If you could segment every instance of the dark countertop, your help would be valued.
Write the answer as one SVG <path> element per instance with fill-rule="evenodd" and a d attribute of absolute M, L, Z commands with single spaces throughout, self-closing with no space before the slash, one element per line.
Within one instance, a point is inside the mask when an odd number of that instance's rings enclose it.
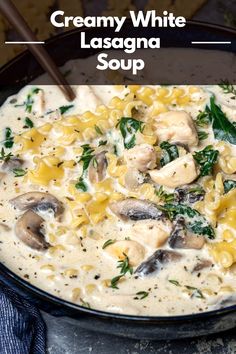
<path fill-rule="evenodd" d="M 98 333 L 85 330 L 73 325 L 67 323 L 63 320 L 59 318 L 54 318 L 51 316 L 44 314 L 44 318 L 48 326 L 48 354 L 90 354 L 88 353 L 101 354 L 166 354 L 229 354 L 236 353 L 236 329 L 216 335 L 214 335 L 192 339 L 169 341 L 159 341 L 137 340 L 117 337 Z"/>
<path fill-rule="evenodd" d="M 236 329 L 220 334 L 192 339 L 173 341 L 157 342 L 142 340 L 135 340 L 116 337 L 88 331 L 67 323 L 59 318 L 55 318 L 46 314 L 42 314 L 48 327 L 48 354 L 86 354 L 88 353 L 111 354 L 163 354 L 229 354 L 236 353 Z M 230 25 L 229 20 L 232 12 L 236 13 L 236 0 L 231 0 L 225 1 L 209 0 L 207 4 L 193 17 L 198 20 L 221 24 Z"/>

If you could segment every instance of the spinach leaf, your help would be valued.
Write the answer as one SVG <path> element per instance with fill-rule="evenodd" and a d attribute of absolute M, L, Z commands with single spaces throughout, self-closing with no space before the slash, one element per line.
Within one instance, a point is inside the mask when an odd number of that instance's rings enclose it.
<path fill-rule="evenodd" d="M 182 216 L 184 217 L 187 229 L 195 234 L 207 236 L 210 240 L 215 238 L 215 233 L 212 227 L 202 215 L 196 210 L 184 204 L 183 204 L 168 203 L 163 206 L 159 206 L 160 209 L 166 212 L 170 220 L 175 220 L 177 217 Z"/>
<path fill-rule="evenodd" d="M 193 156 L 195 160 L 200 166 L 200 176 L 206 176 L 212 174 L 212 172 L 214 165 L 217 161 L 218 155 L 219 155 L 219 151 L 218 150 L 214 150 L 212 145 L 207 145 L 203 150 L 195 152 Z"/>
<path fill-rule="evenodd" d="M 133 118 L 126 117 L 122 117 L 118 123 L 117 126 L 120 130 L 123 138 L 124 140 L 124 146 L 126 149 L 130 149 L 134 147 L 135 146 L 136 138 L 135 134 L 139 131 L 141 132 L 143 128 L 144 123 Z"/>
<path fill-rule="evenodd" d="M 210 108 L 208 107 L 207 106 L 206 110 L 209 114 L 211 121 L 215 139 L 220 140 L 226 141 L 232 144 L 236 145 L 236 127 L 228 120 L 226 115 L 223 112 L 219 106 L 215 104 L 215 98 L 213 95 L 210 100 Z"/>
<path fill-rule="evenodd" d="M 85 174 L 94 155 L 93 156 L 94 149 L 93 149 L 88 145 L 90 144 L 85 144 L 81 146 L 83 148 L 83 152 L 81 158 L 80 156 L 79 162 L 83 162 L 83 169 L 82 174 L 79 179 L 79 180 L 75 185 L 76 188 L 84 192 L 88 191 L 87 190 L 87 186 L 85 182 L 84 181 Z"/>
<path fill-rule="evenodd" d="M 160 161 L 161 166 L 165 166 L 165 165 L 179 157 L 178 147 L 176 145 L 172 144 L 168 143 L 170 142 L 165 141 L 160 144 L 160 146 L 163 151 L 162 157 Z"/>
<path fill-rule="evenodd" d="M 224 184 L 224 192 L 227 193 L 231 190 L 235 188 L 236 188 L 236 181 L 234 180 L 225 180 L 223 184 Z"/>

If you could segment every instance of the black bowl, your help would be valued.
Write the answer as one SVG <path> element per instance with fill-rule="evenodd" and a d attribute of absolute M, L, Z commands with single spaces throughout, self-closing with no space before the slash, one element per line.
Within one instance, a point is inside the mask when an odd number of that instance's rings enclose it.
<path fill-rule="evenodd" d="M 9 286 L 22 296 L 35 304 L 41 309 L 64 320 L 75 323 L 80 327 L 101 332 L 127 337 L 139 339 L 166 340 L 199 336 L 224 331 L 235 327 L 236 321 L 236 305 L 213 311 L 191 315 L 179 316 L 137 316 L 114 314 L 86 308 L 80 306 L 63 300 L 43 291 L 27 282 L 14 273 L 0 262 L 0 282 Z M 0 83 L 3 84 L 0 96 L 0 104 L 4 102 L 5 98 L 14 93 L 42 73 L 42 70 L 27 50 L 6 65 L 0 71 Z M 62 65 L 70 59 L 85 57 L 94 52 L 79 50 L 74 50 L 78 35 L 78 30 L 59 35 L 47 41 L 46 47 L 58 65 Z M 227 28 L 190 21 L 188 24 L 188 37 L 193 39 L 193 35 L 210 40 L 224 40 L 225 38 L 234 41 L 236 32 Z M 187 43 L 182 39 L 182 35 L 178 30 L 169 32 L 165 28 L 166 42 L 166 46 L 174 46 Z M 11 86 L 5 86 L 11 76 Z M 151 29 L 151 34 L 156 29 Z M 65 49 L 61 52 L 61 46 Z M 235 49 L 235 43 L 233 42 L 234 51 Z"/>

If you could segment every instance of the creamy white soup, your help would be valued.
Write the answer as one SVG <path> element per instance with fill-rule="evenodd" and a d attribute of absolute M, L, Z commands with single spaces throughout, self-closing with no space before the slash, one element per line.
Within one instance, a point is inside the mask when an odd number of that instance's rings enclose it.
<path fill-rule="evenodd" d="M 57 86 L 27 86 L 16 95 L 8 98 L 0 110 L 1 139 L 0 252 L 1 262 L 30 283 L 58 297 L 83 306 L 115 313 L 138 315 L 157 315 L 168 316 L 203 312 L 235 303 L 236 219 L 236 90 L 231 84 L 225 83 L 220 86 L 75 86 L 76 100 L 68 104 Z"/>

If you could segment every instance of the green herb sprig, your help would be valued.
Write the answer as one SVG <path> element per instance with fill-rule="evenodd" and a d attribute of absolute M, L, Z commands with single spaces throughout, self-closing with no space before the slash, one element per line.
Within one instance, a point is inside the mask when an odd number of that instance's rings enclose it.
<path fill-rule="evenodd" d="M 125 258 L 122 260 L 118 261 L 118 263 L 117 268 L 120 269 L 120 274 L 117 276 L 111 279 L 111 282 L 110 287 L 114 289 L 119 289 L 117 285 L 121 278 L 122 278 L 128 273 L 133 274 L 133 269 L 130 265 L 128 256 L 124 253 Z"/>
<path fill-rule="evenodd" d="M 173 202 L 175 199 L 175 194 L 173 193 L 167 193 L 164 189 L 162 185 L 159 189 L 155 190 L 155 194 L 158 196 L 160 201 L 166 203 Z"/>
<path fill-rule="evenodd" d="M 197 163 L 199 164 L 200 168 L 200 176 L 204 176 L 211 175 L 213 171 L 213 168 L 218 158 L 219 152 L 218 150 L 214 150 L 212 145 L 207 145 L 203 150 L 195 152 L 193 155 L 194 158 Z"/>
<path fill-rule="evenodd" d="M 210 120 L 209 113 L 205 111 L 200 111 L 195 121 L 196 125 L 199 127 L 206 127 L 210 124 Z"/>
<path fill-rule="evenodd" d="M 135 294 L 136 296 L 134 298 L 134 300 L 142 300 L 146 298 L 149 294 L 149 292 L 145 291 L 140 291 Z"/>
<path fill-rule="evenodd" d="M 26 170 L 18 168 L 14 168 L 16 169 L 13 169 L 14 177 L 20 177 L 24 176 L 27 172 Z"/>
<path fill-rule="evenodd" d="M 236 99 L 236 87 L 235 89 L 234 85 L 230 84 L 228 80 L 222 80 L 220 84 L 219 85 L 225 94 L 229 94 L 234 95 L 230 98 L 235 99 Z"/>
<path fill-rule="evenodd" d="M 11 152 L 7 154 L 6 153 L 4 149 L 5 148 L 2 148 L 0 154 L 0 160 L 6 162 L 8 162 L 13 156 L 13 154 Z"/>
<path fill-rule="evenodd" d="M 114 243 L 115 243 L 116 240 L 108 239 L 110 240 L 108 240 L 103 244 L 102 249 L 104 249 L 110 245 Z"/>
<path fill-rule="evenodd" d="M 207 139 L 209 135 L 207 132 L 202 131 L 198 131 L 198 135 L 199 141 L 201 141 Z"/>
<path fill-rule="evenodd" d="M 174 285 L 180 287 L 181 286 L 179 282 L 176 280 L 172 279 L 168 279 L 169 282 Z"/>

